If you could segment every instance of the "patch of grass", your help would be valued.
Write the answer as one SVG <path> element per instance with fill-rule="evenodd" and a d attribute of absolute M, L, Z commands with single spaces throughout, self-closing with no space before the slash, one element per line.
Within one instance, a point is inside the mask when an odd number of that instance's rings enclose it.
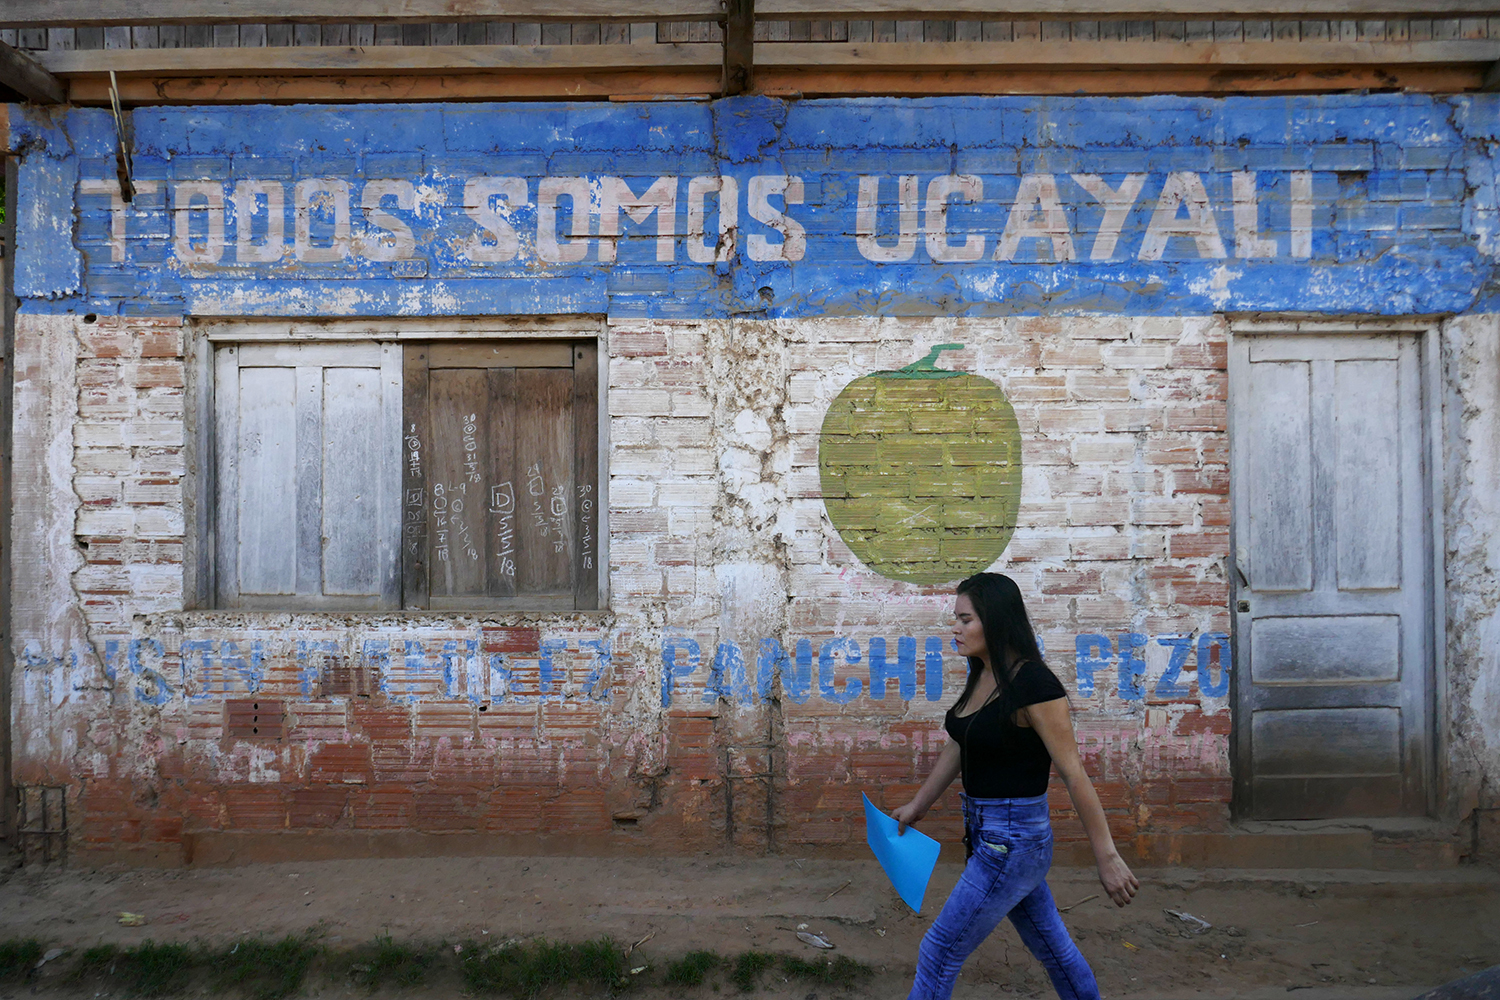
<path fill-rule="evenodd" d="M 157 944 L 148 939 L 136 947 L 117 952 L 112 968 L 126 991 L 132 995 L 154 997 L 182 991 L 195 964 L 194 950 L 185 945 L 176 943 Z"/>
<path fill-rule="evenodd" d="M 664 979 L 667 984 L 679 986 L 698 986 L 703 982 L 707 974 L 724 963 L 724 959 L 715 952 L 699 950 L 691 952 L 668 964 Z"/>
<path fill-rule="evenodd" d="M 307 937 L 288 936 L 279 941 L 268 942 L 257 939 L 241 941 L 230 947 L 205 953 L 201 957 L 214 971 L 214 984 L 218 987 L 236 987 L 257 1000 L 280 1000 L 298 990 L 320 949 Z"/>
<path fill-rule="evenodd" d="M 106 976 L 112 973 L 118 954 L 118 948 L 111 943 L 92 947 L 85 950 L 74 965 L 69 978 L 74 982 L 86 978 Z"/>
<path fill-rule="evenodd" d="M 773 967 L 776 962 L 776 956 L 765 952 L 747 951 L 734 958 L 729 976 L 730 980 L 743 991 L 748 992 L 756 988 L 760 974 Z"/>
<path fill-rule="evenodd" d="M 785 956 L 782 961 L 782 969 L 790 977 L 795 977 L 832 987 L 853 987 L 874 974 L 874 969 L 870 966 L 844 956 L 826 962 L 809 960 L 796 956 Z"/>
<path fill-rule="evenodd" d="M 578 983 L 611 989 L 619 988 L 626 981 L 624 955 L 611 939 L 603 938 L 575 945 L 554 943 L 539 939 L 528 943 L 510 942 L 500 946 L 483 946 L 470 941 L 465 946 L 461 962 L 464 984 L 471 992 L 500 993 L 522 998 L 534 998 L 550 987 Z"/>
<path fill-rule="evenodd" d="M 349 975 L 354 982 L 372 990 L 389 981 L 404 988 L 419 985 L 425 981 L 428 971 L 438 960 L 438 949 L 434 946 L 425 946 L 395 942 L 388 934 L 350 953 Z"/>
<path fill-rule="evenodd" d="M 44 953 L 41 944 L 34 939 L 18 939 L 0 942 L 0 980 L 19 979 L 25 978 L 32 972 Z"/>

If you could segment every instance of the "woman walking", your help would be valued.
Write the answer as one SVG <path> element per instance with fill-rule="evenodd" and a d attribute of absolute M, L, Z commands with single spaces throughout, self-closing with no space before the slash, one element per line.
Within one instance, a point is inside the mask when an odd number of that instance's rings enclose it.
<path fill-rule="evenodd" d="M 1008 915 L 1027 948 L 1043 964 L 1061 1000 L 1099 1000 L 1096 977 L 1065 928 L 1045 880 L 1051 862 L 1053 840 L 1046 792 L 1052 765 L 1057 767 L 1086 830 L 1106 893 L 1120 907 L 1128 904 L 1140 885 L 1115 849 L 1099 799 L 1081 764 L 1064 687 L 1043 662 L 1018 586 L 1003 574 L 981 573 L 962 581 L 956 591 L 953 633 L 957 651 L 969 659 L 967 686 L 944 719 L 950 739 L 925 783 L 911 801 L 893 811 L 901 829 L 920 820 L 956 777 L 962 775 L 965 840 L 970 856 L 961 878 L 921 943 L 911 1000 L 948 1000 L 964 960 Z"/>

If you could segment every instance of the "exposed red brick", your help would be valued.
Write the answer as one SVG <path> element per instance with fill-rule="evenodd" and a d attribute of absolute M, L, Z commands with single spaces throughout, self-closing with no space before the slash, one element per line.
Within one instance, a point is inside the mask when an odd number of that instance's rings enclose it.
<path fill-rule="evenodd" d="M 435 831 L 474 830 L 480 829 L 482 825 L 479 814 L 479 797 L 477 792 L 425 791 L 414 795 L 412 800 L 414 825 L 416 829 Z"/>
<path fill-rule="evenodd" d="M 287 822 L 287 809 L 282 790 L 276 787 L 261 787 L 249 785 L 230 785 L 224 789 L 225 812 L 231 827 L 250 830 L 284 829 Z"/>
<path fill-rule="evenodd" d="M 290 794 L 289 823 L 292 828 L 326 828 L 334 826 L 342 816 L 350 794 L 349 789 L 336 786 L 320 786 L 292 790 Z"/>
<path fill-rule="evenodd" d="M 1230 733 L 1232 721 L 1230 715 L 1226 710 L 1212 715 L 1196 712 L 1190 712 L 1183 715 L 1177 720 L 1174 730 L 1178 735 L 1188 735 L 1202 733 L 1210 733 L 1227 737 Z M 1213 675 L 1217 677 L 1216 667 Z"/>
<path fill-rule="evenodd" d="M 353 790 L 349 800 L 349 808 L 355 828 L 378 829 L 398 829 L 411 828 L 413 818 L 412 813 L 414 792 L 408 787 L 396 786 L 380 786 L 374 788 Z"/>
<path fill-rule="evenodd" d="M 309 776 L 314 782 L 367 783 L 372 780 L 373 766 L 370 746 L 365 744 L 327 743 L 321 745 L 309 760 L 308 767 Z"/>
<path fill-rule="evenodd" d="M 543 830 L 575 833 L 599 833 L 612 829 L 613 823 L 602 790 L 579 790 L 563 794 L 542 803 Z"/>
<path fill-rule="evenodd" d="M 506 628 L 493 627 L 481 629 L 480 648 L 483 653 L 530 654 L 538 654 L 540 650 L 540 631 L 534 628 Z"/>

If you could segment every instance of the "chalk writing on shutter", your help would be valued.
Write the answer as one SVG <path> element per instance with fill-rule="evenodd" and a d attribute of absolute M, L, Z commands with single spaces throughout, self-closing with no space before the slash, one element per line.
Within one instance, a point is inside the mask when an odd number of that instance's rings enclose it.
<path fill-rule="evenodd" d="M 515 522 L 515 497 L 513 484 L 508 481 L 491 487 L 489 512 L 492 516 L 496 558 L 499 562 L 499 572 L 505 576 L 513 579 L 515 575 L 514 548 Z"/>
<path fill-rule="evenodd" d="M 592 481 L 580 493 L 575 468 L 573 345 L 569 342 L 437 342 L 425 345 L 424 375 L 418 378 L 408 363 L 408 409 L 411 427 L 426 427 L 425 439 L 407 447 L 408 503 L 419 502 L 421 510 L 407 512 L 408 523 L 423 518 L 429 529 L 423 545 L 428 557 L 426 588 L 408 586 L 408 596 L 428 591 L 428 607 L 439 609 L 502 607 L 571 608 L 577 606 L 574 569 L 581 564 L 573 540 L 580 535 L 578 504 L 595 509 Z M 588 566 L 595 566 L 596 531 L 587 521 Z M 598 432 L 592 412 L 587 437 L 590 444 Z M 414 450 L 422 464 L 420 471 L 411 465 Z M 421 534 L 409 532 L 409 543 Z"/>

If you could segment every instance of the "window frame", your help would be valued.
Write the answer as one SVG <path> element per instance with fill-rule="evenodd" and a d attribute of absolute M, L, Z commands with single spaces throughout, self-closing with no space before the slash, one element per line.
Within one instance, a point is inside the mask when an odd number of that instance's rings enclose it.
<path fill-rule="evenodd" d="M 345 615 L 367 613 L 413 617 L 534 615 L 608 612 L 610 606 L 608 563 L 608 364 L 607 327 L 602 316 L 406 319 L 194 318 L 189 325 L 185 410 L 187 467 L 184 495 L 184 610 L 245 614 Z M 406 349 L 414 342 L 449 342 L 498 343 L 517 340 L 591 342 L 594 346 L 594 392 L 590 400 L 596 433 L 574 438 L 589 445 L 581 449 L 594 469 L 593 569 L 571 607 L 483 602 L 434 608 L 409 605 L 404 532 L 405 477 L 398 460 L 395 497 L 398 507 L 395 600 L 380 607 L 315 606 L 292 594 L 283 601 L 256 601 L 254 607 L 220 601 L 217 510 L 219 425 L 216 356 L 221 347 L 236 345 L 364 344 L 395 349 L 398 430 L 406 404 Z M 581 547 L 575 544 L 574 559 L 581 563 Z M 397 442 L 396 453 L 402 459 L 404 447 Z"/>

